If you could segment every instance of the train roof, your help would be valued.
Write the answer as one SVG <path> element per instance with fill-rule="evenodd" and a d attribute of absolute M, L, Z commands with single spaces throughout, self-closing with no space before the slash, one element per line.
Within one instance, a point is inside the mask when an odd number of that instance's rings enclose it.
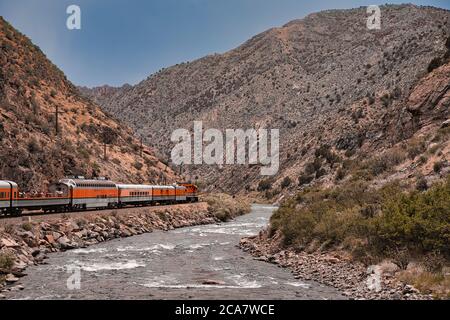
<path fill-rule="evenodd" d="M 7 187 L 7 188 L 11 187 L 11 185 L 16 188 L 18 187 L 17 183 L 11 181 L 5 180 L 0 180 L 0 187 Z"/>
<path fill-rule="evenodd" d="M 103 186 L 108 187 L 114 187 L 118 186 L 112 181 L 108 180 L 85 179 L 62 179 L 58 182 L 68 184 L 74 186 L 82 186 L 88 184 L 94 184 Z"/>
<path fill-rule="evenodd" d="M 183 187 L 177 186 L 159 185 L 144 185 L 126 184 L 117 184 L 117 187 L 121 189 L 163 189 L 171 189 L 175 187 L 180 188 L 185 188 Z"/>

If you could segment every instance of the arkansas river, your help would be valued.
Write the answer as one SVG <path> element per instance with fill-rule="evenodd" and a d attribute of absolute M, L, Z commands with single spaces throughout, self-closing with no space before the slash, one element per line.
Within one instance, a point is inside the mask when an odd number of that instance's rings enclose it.
<path fill-rule="evenodd" d="M 46 264 L 28 268 L 26 277 L 22 278 L 18 284 L 24 286 L 23 290 L 14 291 L 7 295 L 11 299 L 249 299 L 342 299 L 343 297 L 334 289 L 315 282 L 298 280 L 287 270 L 265 262 L 255 260 L 237 247 L 240 238 L 257 234 L 267 223 L 275 207 L 260 205 L 253 205 L 251 213 L 227 223 L 190 227 L 166 232 L 158 231 L 133 237 L 114 240 L 82 249 L 50 254 Z M 81 280 L 77 283 L 77 274 Z"/>

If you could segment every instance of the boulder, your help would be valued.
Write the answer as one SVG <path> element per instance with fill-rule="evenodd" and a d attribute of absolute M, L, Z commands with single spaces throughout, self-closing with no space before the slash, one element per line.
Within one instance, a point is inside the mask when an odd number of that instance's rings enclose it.
<path fill-rule="evenodd" d="M 11 239 L 4 238 L 0 239 L 0 247 L 16 247 L 20 245 L 15 241 L 12 239 Z"/>
<path fill-rule="evenodd" d="M 20 280 L 19 279 L 19 278 L 16 277 L 12 274 L 7 274 L 5 278 L 5 281 L 8 283 L 14 283 Z"/>
<path fill-rule="evenodd" d="M 73 242 L 66 236 L 61 236 L 57 241 L 57 242 L 60 246 L 61 249 L 65 249 L 67 250 L 76 248 L 79 246 L 74 242 Z"/>
<path fill-rule="evenodd" d="M 49 235 L 45 235 L 45 238 L 47 242 L 51 244 L 55 243 L 55 239 L 54 239 L 53 235 L 47 234 Z"/>

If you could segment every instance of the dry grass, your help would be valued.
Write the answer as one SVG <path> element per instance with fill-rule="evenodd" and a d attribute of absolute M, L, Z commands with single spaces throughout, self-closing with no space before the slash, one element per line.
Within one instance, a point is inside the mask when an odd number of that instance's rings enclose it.
<path fill-rule="evenodd" d="M 415 269 L 411 270 L 402 271 L 399 275 L 399 279 L 406 283 L 408 283 L 412 285 L 423 293 L 432 294 L 435 298 L 440 299 L 450 299 L 450 275 L 444 272 L 434 273 L 428 271 L 424 271 L 419 269 Z"/>
<path fill-rule="evenodd" d="M 214 194 L 210 194 L 203 196 L 201 200 L 208 202 L 208 210 L 217 218 L 222 221 L 227 221 L 236 217 L 250 212 L 250 202 L 246 199 L 233 197 L 227 194 L 221 193 Z"/>

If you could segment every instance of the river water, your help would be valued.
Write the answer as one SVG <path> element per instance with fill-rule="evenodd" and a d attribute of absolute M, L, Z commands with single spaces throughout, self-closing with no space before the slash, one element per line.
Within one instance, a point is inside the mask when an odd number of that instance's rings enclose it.
<path fill-rule="evenodd" d="M 253 205 L 251 213 L 228 223 L 190 227 L 166 232 L 158 231 L 128 238 L 118 239 L 81 249 L 51 254 L 45 265 L 33 266 L 27 269 L 28 276 L 22 278 L 18 284 L 24 286 L 23 290 L 11 292 L 7 297 L 13 299 L 340 299 L 344 298 L 334 289 L 311 281 L 296 280 L 288 270 L 265 262 L 255 260 L 237 247 L 240 238 L 258 233 L 268 222 L 275 207 L 260 205 Z"/>

